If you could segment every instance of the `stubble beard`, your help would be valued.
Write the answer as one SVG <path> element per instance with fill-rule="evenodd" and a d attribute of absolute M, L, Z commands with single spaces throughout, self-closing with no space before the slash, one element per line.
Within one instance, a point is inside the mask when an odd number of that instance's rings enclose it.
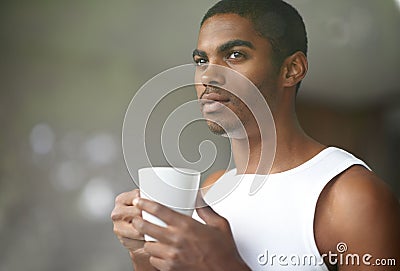
<path fill-rule="evenodd" d="M 227 133 L 227 131 L 220 125 L 214 121 L 208 120 L 207 119 L 207 124 L 210 131 L 213 133 L 217 135 L 226 135 Z"/>
<path fill-rule="evenodd" d="M 211 118 L 207 118 L 207 125 L 211 132 L 217 135 L 230 137 L 230 135 L 236 135 L 240 134 L 243 135 L 243 130 L 247 123 L 249 118 L 248 114 L 251 114 L 250 110 L 245 110 L 239 106 L 234 112 L 237 117 L 232 119 L 228 118 L 224 119 L 222 115 L 221 118 L 215 118 L 215 121 Z"/>

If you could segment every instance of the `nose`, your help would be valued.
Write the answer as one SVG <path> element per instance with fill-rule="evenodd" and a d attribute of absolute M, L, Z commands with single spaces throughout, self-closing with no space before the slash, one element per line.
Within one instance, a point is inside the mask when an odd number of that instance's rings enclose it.
<path fill-rule="evenodd" d="M 225 85 L 226 81 L 222 66 L 214 65 L 210 64 L 205 67 L 205 68 L 201 75 L 201 83 L 204 85 L 221 86 Z"/>

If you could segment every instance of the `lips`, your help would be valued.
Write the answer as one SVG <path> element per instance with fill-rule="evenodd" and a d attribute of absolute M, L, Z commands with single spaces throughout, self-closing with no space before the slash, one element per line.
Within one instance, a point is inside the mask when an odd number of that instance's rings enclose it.
<path fill-rule="evenodd" d="M 202 108 L 202 112 L 205 113 L 210 113 L 215 112 L 221 110 L 226 106 L 225 104 L 229 102 L 230 99 L 228 97 L 218 93 L 206 93 L 202 95 L 200 100 Z"/>
<path fill-rule="evenodd" d="M 201 97 L 201 101 L 205 103 L 212 102 L 225 102 L 229 101 L 229 97 L 228 99 L 226 96 L 216 93 L 206 93 Z"/>

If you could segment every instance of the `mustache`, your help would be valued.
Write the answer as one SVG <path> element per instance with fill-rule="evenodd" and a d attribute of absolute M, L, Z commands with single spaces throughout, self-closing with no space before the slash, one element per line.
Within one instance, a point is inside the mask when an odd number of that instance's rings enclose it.
<path fill-rule="evenodd" d="M 205 89 L 201 95 L 200 95 L 199 99 L 203 99 L 201 98 L 206 94 L 215 93 L 220 94 L 225 91 L 227 90 L 224 89 L 219 87 L 208 85 L 207 85 Z"/>

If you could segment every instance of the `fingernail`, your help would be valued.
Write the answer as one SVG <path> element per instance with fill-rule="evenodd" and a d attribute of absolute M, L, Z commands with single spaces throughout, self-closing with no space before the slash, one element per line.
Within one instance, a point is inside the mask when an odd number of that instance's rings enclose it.
<path fill-rule="evenodd" d="M 137 198 L 133 199 L 132 203 L 134 206 L 138 205 L 140 198 Z"/>

